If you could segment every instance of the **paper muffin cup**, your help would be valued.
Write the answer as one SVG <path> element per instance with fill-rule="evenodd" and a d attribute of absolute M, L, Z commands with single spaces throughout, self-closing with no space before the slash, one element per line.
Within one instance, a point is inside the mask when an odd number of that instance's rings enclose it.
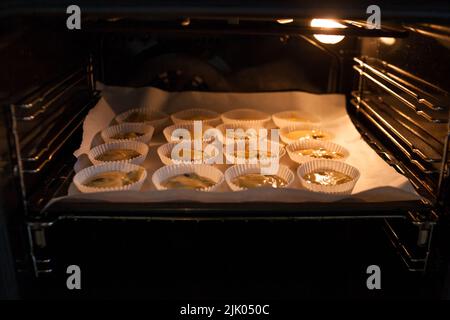
<path fill-rule="evenodd" d="M 229 168 L 225 171 L 225 179 L 229 187 L 234 191 L 240 191 L 247 189 L 240 187 L 232 182 L 236 177 L 247 174 L 256 173 L 261 173 L 261 166 L 257 164 L 239 164 L 233 166 Z M 293 184 L 295 176 L 293 172 L 285 165 L 279 165 L 278 171 L 275 175 L 286 181 L 287 185 L 282 188 L 289 188 Z"/>
<path fill-rule="evenodd" d="M 120 124 L 121 123 L 143 123 L 148 124 L 154 127 L 156 132 L 161 131 L 169 121 L 169 116 L 161 111 L 153 110 L 149 108 L 134 108 L 120 114 L 115 117 L 115 121 Z M 143 113 L 152 119 L 152 120 L 141 121 L 137 122 L 129 122 L 126 120 L 128 116 L 136 112 Z"/>
<path fill-rule="evenodd" d="M 280 137 L 283 142 L 287 144 L 295 143 L 295 142 L 303 140 L 310 139 L 311 138 L 296 139 L 292 139 L 287 136 L 289 133 L 294 131 L 301 130 L 314 130 L 319 131 L 327 135 L 329 137 L 321 140 L 332 140 L 335 136 L 327 130 L 323 130 L 318 124 L 300 124 L 298 125 L 292 125 L 281 128 L 279 132 Z M 319 140 L 317 139 L 311 139 L 314 140 Z"/>
<path fill-rule="evenodd" d="M 292 161 L 301 164 L 312 160 L 319 159 L 308 156 L 304 156 L 297 153 L 296 151 L 304 149 L 308 149 L 323 148 L 329 151 L 333 152 L 337 152 L 342 154 L 344 158 L 336 159 L 323 159 L 325 160 L 340 161 L 344 161 L 348 158 L 349 154 L 348 150 L 340 145 L 333 143 L 329 141 L 323 141 L 311 139 L 304 139 L 306 140 L 301 140 L 288 145 L 286 149 Z"/>
<path fill-rule="evenodd" d="M 199 191 L 209 192 L 214 191 L 223 183 L 224 179 L 223 173 L 218 169 L 212 166 L 203 164 L 177 164 L 173 165 L 165 166 L 155 171 L 152 177 L 152 181 L 155 186 L 158 190 L 168 190 L 160 184 L 170 178 L 179 175 L 187 173 L 195 173 L 200 176 L 211 179 L 216 184 L 207 188 L 200 189 Z"/>
<path fill-rule="evenodd" d="M 181 124 L 192 123 L 195 121 L 201 121 L 205 124 L 211 126 L 215 126 L 221 123 L 220 114 L 211 110 L 198 108 L 191 108 L 193 109 L 188 109 L 177 112 L 171 115 L 172 121 L 176 124 Z M 202 120 L 191 120 L 191 118 L 198 116 L 203 116 L 208 119 Z"/>
<path fill-rule="evenodd" d="M 147 177 L 147 171 L 143 167 L 129 163 L 113 162 L 97 166 L 91 166 L 84 169 L 80 171 L 74 176 L 73 181 L 78 190 L 83 193 L 103 192 L 114 191 L 126 191 L 130 190 L 139 191 Z M 89 187 L 83 184 L 90 178 L 100 173 L 104 172 L 113 171 L 128 172 L 139 169 L 143 169 L 143 173 L 138 181 L 121 187 L 107 188 L 103 188 Z"/>
<path fill-rule="evenodd" d="M 154 132 L 154 127 L 150 125 L 143 123 L 122 123 L 122 124 L 111 126 L 101 131 L 101 136 L 105 142 L 128 141 L 137 141 L 142 142 L 147 144 L 150 142 Z M 130 133 L 131 132 L 138 132 L 143 133 L 143 135 L 135 138 L 121 139 L 114 139 L 113 137 L 118 134 Z"/>
<path fill-rule="evenodd" d="M 149 148 L 145 143 L 136 141 L 119 141 L 117 142 L 113 142 L 102 144 L 93 148 L 88 152 L 88 156 L 91 162 L 95 165 L 99 165 L 107 163 L 117 162 L 126 163 L 132 163 L 138 165 L 143 163 L 147 156 Z M 113 150 L 114 149 L 129 149 L 137 151 L 141 155 L 134 158 L 126 160 L 114 161 L 102 161 L 95 159 L 100 155 L 109 150 Z"/>
<path fill-rule="evenodd" d="M 222 114 L 222 120 L 225 124 L 232 123 L 248 127 L 259 128 L 263 127 L 271 120 L 271 116 L 264 112 L 252 109 L 235 109 L 226 112 Z"/>
<path fill-rule="evenodd" d="M 340 161 L 328 160 L 321 159 L 309 161 L 299 166 L 297 170 L 297 174 L 301 182 L 302 186 L 309 190 L 314 192 L 318 192 L 330 194 L 343 195 L 350 195 L 360 176 L 360 173 L 358 169 L 344 162 Z M 332 170 L 340 172 L 345 174 L 351 177 L 352 181 L 334 186 L 326 186 L 312 183 L 308 183 L 303 177 L 304 175 L 319 170 Z"/>
<path fill-rule="evenodd" d="M 282 157 L 287 153 L 284 148 L 281 144 L 272 142 L 273 144 L 278 146 L 278 153 L 275 155 L 271 155 L 271 157 L 261 158 L 258 159 L 257 156 L 261 150 L 259 148 L 251 153 L 254 156 L 251 156 L 247 159 L 234 154 L 237 149 L 237 142 L 231 143 L 232 147 L 232 153 L 227 152 L 227 148 L 231 144 L 226 144 L 223 151 L 228 164 L 268 164 L 272 161 L 280 161 Z M 267 146 L 267 151 L 271 151 L 271 146 Z"/>
<path fill-rule="evenodd" d="M 173 139 L 172 134 L 175 130 L 180 129 L 185 129 L 189 131 L 189 133 L 194 130 L 195 127 L 193 123 L 184 123 L 180 124 L 177 124 L 166 127 L 163 131 L 163 133 L 165 137 L 168 142 L 178 142 L 182 140 L 183 139 Z M 209 141 L 213 139 L 211 137 L 207 138 L 204 137 L 204 133 L 209 129 L 210 129 L 214 128 L 204 123 L 202 123 L 201 128 L 201 140 L 204 141 Z M 192 138 L 188 140 L 194 140 L 195 137 L 190 136 Z"/>
<path fill-rule="evenodd" d="M 317 117 L 310 115 L 304 113 L 304 112 L 296 110 L 291 110 L 287 111 L 284 111 L 276 113 L 272 115 L 272 119 L 276 126 L 282 128 L 288 126 L 303 124 L 316 124 L 320 121 Z M 298 118 L 298 121 L 294 121 L 289 118 Z"/>
<path fill-rule="evenodd" d="M 190 161 L 184 161 L 180 159 L 172 159 L 171 155 L 172 151 L 175 146 L 180 145 L 180 143 L 176 142 L 168 143 L 162 145 L 158 147 L 157 152 L 163 164 L 167 165 L 176 164 L 184 164 L 182 163 L 191 164 L 211 164 L 216 162 L 217 157 L 221 156 L 220 152 L 214 145 L 210 144 L 208 148 L 208 155 L 205 151 L 203 154 L 204 156 L 206 154 L 208 156 L 206 158 Z M 204 150 L 208 144 L 204 143 L 201 150 Z"/>

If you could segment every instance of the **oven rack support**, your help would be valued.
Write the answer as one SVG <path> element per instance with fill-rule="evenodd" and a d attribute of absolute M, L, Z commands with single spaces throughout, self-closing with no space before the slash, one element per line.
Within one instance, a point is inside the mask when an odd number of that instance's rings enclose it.
<path fill-rule="evenodd" d="M 36 152 L 35 156 L 24 158 L 22 160 L 29 163 L 38 163 L 32 168 L 24 168 L 22 172 L 31 174 L 35 173 L 39 173 L 53 157 L 64 145 L 83 124 L 83 118 L 87 111 L 92 107 L 92 103 L 87 103 L 69 120 L 65 123 L 63 128 L 61 129 L 57 135 L 52 137 L 52 138 L 45 147 Z"/>
<path fill-rule="evenodd" d="M 366 141 L 373 149 L 376 153 L 399 173 L 409 178 L 411 183 L 415 188 L 417 190 L 422 190 L 421 194 L 425 193 L 427 196 L 426 202 L 430 205 L 436 202 L 435 190 L 433 186 L 424 180 L 413 170 L 397 159 L 397 157 L 384 146 L 365 126 L 358 122 L 355 122 L 355 126 Z M 377 126 L 379 130 L 384 130 L 383 133 L 386 134 L 388 133 L 368 114 L 363 110 L 357 110 L 358 113 L 364 116 Z M 351 104 L 358 108 L 357 100 L 352 100 Z M 388 139 L 395 141 L 395 140 L 391 135 L 387 135 Z"/>
<path fill-rule="evenodd" d="M 387 235 L 390 242 L 396 250 L 398 254 L 408 270 L 414 272 L 426 272 L 429 260 L 434 227 L 439 217 L 432 210 L 428 216 L 426 216 L 418 212 L 409 211 L 408 214 L 408 220 L 417 228 L 415 248 L 411 248 L 411 246 L 405 243 L 395 230 L 395 229 L 388 219 L 384 219 L 384 230 Z"/>
<path fill-rule="evenodd" d="M 43 177 L 44 171 L 48 171 L 56 156 L 64 151 L 65 145 L 82 126 L 85 114 L 97 102 L 99 95 L 95 88 L 93 58 L 91 54 L 82 67 L 72 69 L 66 73 L 32 89 L 21 93 L 13 99 L 14 103 L 10 104 L 11 131 L 14 139 L 13 143 L 15 150 L 17 162 L 13 172 L 19 180 L 22 200 L 26 216 L 32 209 L 33 204 L 31 197 L 35 197 L 36 192 L 29 187 L 29 181 L 39 179 L 53 181 L 51 176 Z M 57 174 L 56 170 L 51 174 Z"/>
<path fill-rule="evenodd" d="M 31 261 L 33 272 L 36 278 L 37 278 L 44 274 L 48 274 L 53 272 L 52 263 L 52 259 L 45 254 L 45 249 L 47 245 L 46 230 L 53 225 L 53 222 L 28 222 L 27 227 L 29 243 L 29 253 Z"/>
<path fill-rule="evenodd" d="M 429 164 L 442 162 L 443 155 L 441 153 L 445 143 L 440 146 L 441 150 L 437 150 L 434 146 L 427 144 L 427 149 L 423 150 L 418 146 L 417 146 L 411 141 L 410 137 L 421 139 L 425 141 L 428 137 L 428 143 L 434 138 L 430 135 L 426 136 L 422 136 L 410 130 L 408 131 L 402 127 L 400 123 L 396 126 L 389 122 L 388 119 L 381 114 L 375 103 L 368 93 L 364 93 L 364 97 L 362 100 L 357 91 L 353 91 L 352 94 L 353 99 L 351 103 L 360 110 L 364 110 L 372 115 L 376 122 L 384 126 L 402 142 L 406 145 L 409 150 L 403 150 L 406 156 L 413 161 L 412 155 L 416 155 L 424 162 Z M 422 171 L 426 171 L 423 165 L 422 165 L 416 161 L 414 162 Z M 426 173 L 435 173 L 439 171 L 435 170 Z M 407 136 L 404 134 L 406 131 L 409 135 Z M 363 105 L 363 109 L 359 108 Z M 433 151 L 433 155 L 429 153 Z"/>
<path fill-rule="evenodd" d="M 354 106 L 356 112 L 370 122 L 385 138 L 392 143 L 411 164 L 411 171 L 397 160 L 395 167 L 403 167 L 402 173 L 409 171 L 408 177 L 414 176 L 415 186 L 419 184 L 426 190 L 434 204 L 444 201 L 443 196 L 444 181 L 449 178 L 449 161 L 450 117 L 450 103 L 447 92 L 410 74 L 403 70 L 386 62 L 364 57 L 353 59 L 357 64 L 353 66 L 358 75 L 358 90 L 352 92 L 353 99 L 350 100 L 350 105 Z M 383 92 L 411 110 L 413 114 L 408 117 L 409 121 L 419 128 L 424 121 L 436 130 L 445 131 L 442 139 L 436 138 L 433 134 L 433 130 L 429 130 L 422 135 L 405 125 L 398 119 L 392 118 L 396 123 L 392 124 L 378 111 L 380 107 L 375 107 L 381 97 L 365 90 L 365 81 L 368 81 Z M 389 103 L 383 103 L 382 108 L 390 109 L 394 115 L 401 114 L 397 107 Z M 378 152 L 385 160 L 386 148 L 379 144 Z M 414 140 L 421 142 L 421 146 L 414 144 Z M 382 69 L 374 64 L 386 67 L 386 69 Z M 392 157 L 388 157 L 388 162 L 392 162 Z M 405 79 L 395 74 L 403 75 Z M 421 180 L 420 175 L 426 178 Z M 419 176 L 413 172 L 418 172 Z"/>
<path fill-rule="evenodd" d="M 448 119 L 437 119 L 427 112 L 428 110 L 437 111 L 448 110 L 448 106 L 439 103 L 437 99 L 430 98 L 431 94 L 426 94 L 419 88 L 403 78 L 400 83 L 400 78 L 387 70 L 382 70 L 358 58 L 354 58 L 354 60 L 357 64 L 352 67 L 362 76 L 373 82 L 399 100 L 419 115 L 428 121 L 436 123 L 447 123 Z M 400 69 L 388 63 L 383 61 L 378 62 L 391 70 L 396 69 L 397 73 Z M 381 79 L 394 87 L 392 88 L 381 82 Z M 402 70 L 401 72 L 403 76 L 409 75 L 411 77 L 408 73 Z M 395 89 L 401 92 L 401 94 L 394 90 Z M 406 95 L 409 99 L 405 98 Z M 411 102 L 412 99 L 415 102 Z M 379 81 L 376 77 L 380 79 Z"/>
<path fill-rule="evenodd" d="M 18 117 L 17 121 L 18 120 L 23 121 L 31 121 L 36 119 L 41 115 L 45 114 L 46 110 L 50 107 L 59 99 L 67 93 L 72 89 L 86 80 L 85 75 L 77 72 L 75 72 L 56 86 L 43 93 L 31 101 L 24 104 L 15 105 L 16 107 L 26 111 L 33 110 L 33 113 Z M 76 74 L 79 76 L 75 78 Z"/>

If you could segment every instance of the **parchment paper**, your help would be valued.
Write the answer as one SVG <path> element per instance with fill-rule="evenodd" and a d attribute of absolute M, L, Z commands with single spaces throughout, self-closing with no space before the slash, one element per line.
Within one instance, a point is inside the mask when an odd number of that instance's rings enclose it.
<path fill-rule="evenodd" d="M 116 115 L 129 109 L 144 106 L 163 111 L 169 114 L 188 108 L 207 108 L 221 113 L 236 108 L 252 108 L 271 113 L 295 109 L 320 118 L 323 129 L 331 132 L 335 135 L 334 142 L 342 145 L 349 150 L 350 156 L 346 162 L 358 168 L 361 172 L 361 176 L 351 196 L 344 197 L 351 201 L 359 201 L 374 202 L 420 200 L 420 197 L 406 178 L 397 172 L 379 157 L 362 138 L 352 123 L 346 112 L 344 95 L 332 94 L 321 95 L 302 92 L 238 93 L 175 92 L 171 93 L 154 88 L 131 88 L 106 86 L 98 82 L 97 87 L 102 93 L 102 97 L 94 108 L 88 114 L 83 125 L 83 138 L 80 148 L 73 153 L 78 158 L 75 168 L 76 172 L 91 164 L 85 155 L 91 148 L 103 142 L 100 136 L 100 131 L 110 125 Z M 329 202 L 343 200 L 343 196 L 330 196 L 310 192 L 302 188 L 297 177 L 292 189 L 263 189 L 231 192 L 225 182 L 218 192 L 204 192 L 185 190 L 157 191 L 150 181 L 154 171 L 163 166 L 156 152 L 156 147 L 166 142 L 161 133 L 151 139 L 149 155 L 143 165 L 148 171 L 148 177 L 140 192 L 115 192 L 88 194 L 81 194 L 72 183 L 68 191 L 68 195 L 54 200 L 75 199 L 127 202 L 157 202 L 180 201 L 221 202 L 271 201 L 278 202 Z M 296 173 L 298 165 L 286 154 L 281 161 Z M 217 165 L 224 172 L 228 165 Z"/>

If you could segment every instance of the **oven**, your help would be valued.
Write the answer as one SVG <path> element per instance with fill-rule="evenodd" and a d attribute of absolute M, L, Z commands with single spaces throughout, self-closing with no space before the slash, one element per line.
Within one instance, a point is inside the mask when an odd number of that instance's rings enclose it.
<path fill-rule="evenodd" d="M 367 22 L 366 5 L 361 3 L 261 2 L 230 3 L 201 1 L 184 5 L 169 2 L 101 3 L 80 2 L 81 29 L 68 30 L 66 6 L 48 0 L 32 7 L 17 0 L 3 10 L 1 21 L 0 60 L 3 66 L 0 75 L 0 232 L 1 294 L 8 298 L 80 298 L 222 299 L 379 298 L 449 298 L 449 163 L 450 13 L 443 2 L 436 1 L 423 6 L 411 4 L 403 8 L 381 2 L 381 28 L 371 29 Z M 303 91 L 318 94 L 336 93 L 345 95 L 347 113 L 364 140 L 384 161 L 409 180 L 421 199 L 401 201 L 362 201 L 283 203 L 268 201 L 236 203 L 205 203 L 193 201 L 143 203 L 69 200 L 48 205 L 52 199 L 66 195 L 73 178 L 76 159 L 73 154 L 82 140 L 83 121 L 102 96 L 98 82 L 116 87 L 154 87 L 170 92 L 190 91 L 231 93 Z M 82 272 L 82 290 L 68 290 L 66 283 L 69 265 L 78 265 Z M 378 265 L 382 272 L 382 290 L 369 290 L 366 286 L 369 265 Z M 340 22 L 342 28 L 311 27 L 311 18 L 330 18 Z M 316 34 L 329 35 L 328 42 Z"/>

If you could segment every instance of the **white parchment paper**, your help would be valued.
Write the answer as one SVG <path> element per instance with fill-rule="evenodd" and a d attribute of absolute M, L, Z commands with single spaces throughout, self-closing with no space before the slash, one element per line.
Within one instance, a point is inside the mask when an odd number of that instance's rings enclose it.
<path fill-rule="evenodd" d="M 91 164 L 85 155 L 89 149 L 103 142 L 99 132 L 110 125 L 116 115 L 129 109 L 144 106 L 163 111 L 169 114 L 188 108 L 207 108 L 221 113 L 236 108 L 252 108 L 271 113 L 294 109 L 321 118 L 322 128 L 335 134 L 334 142 L 342 145 L 349 150 L 350 156 L 346 162 L 358 168 L 362 174 L 348 200 L 372 202 L 418 200 L 420 197 L 406 178 L 397 172 L 379 157 L 362 138 L 352 123 L 346 112 L 344 95 L 334 94 L 321 95 L 302 92 L 240 93 L 174 92 L 167 92 L 154 88 L 131 88 L 106 86 L 98 82 L 97 88 L 102 91 L 102 97 L 94 108 L 89 113 L 84 121 L 81 147 L 73 153 L 78 158 L 75 168 L 76 172 Z M 218 192 L 204 192 L 185 190 L 157 191 L 150 181 L 154 171 L 163 166 L 156 152 L 157 147 L 165 141 L 161 133 L 153 137 L 150 147 L 149 155 L 143 165 L 148 171 L 148 178 L 140 192 L 122 192 L 87 194 L 80 193 L 72 184 L 68 191 L 68 195 L 54 200 L 77 199 L 95 200 L 113 202 L 156 202 L 179 201 L 222 202 L 270 201 L 279 202 L 329 202 L 342 200 L 342 197 L 326 196 L 308 191 L 302 188 L 297 177 L 292 189 L 260 189 L 232 192 L 224 182 Z M 290 167 L 295 174 L 298 164 L 290 160 L 287 154 L 280 162 Z M 225 171 L 228 165 L 219 165 L 220 170 Z"/>

